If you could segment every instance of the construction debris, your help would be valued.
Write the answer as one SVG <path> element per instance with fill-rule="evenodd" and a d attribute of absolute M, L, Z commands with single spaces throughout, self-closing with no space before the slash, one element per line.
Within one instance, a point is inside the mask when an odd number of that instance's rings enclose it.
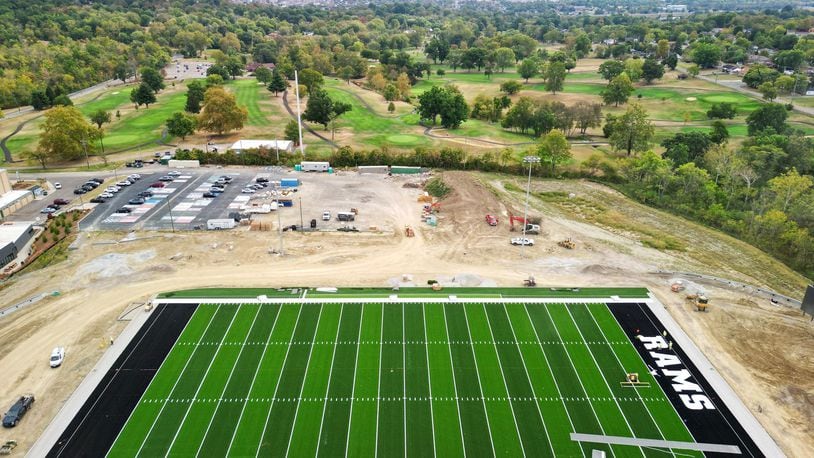
<path fill-rule="evenodd" d="M 575 244 L 570 237 L 567 239 L 558 242 L 558 246 L 568 249 L 573 249 L 575 248 Z"/>

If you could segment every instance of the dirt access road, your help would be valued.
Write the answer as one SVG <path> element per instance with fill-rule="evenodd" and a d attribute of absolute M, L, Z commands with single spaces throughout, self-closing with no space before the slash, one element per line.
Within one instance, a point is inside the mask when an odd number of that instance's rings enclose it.
<path fill-rule="evenodd" d="M 84 233 L 66 261 L 16 278 L 0 290 L 0 303 L 12 304 L 45 291 L 60 290 L 60 297 L 48 298 L 0 320 L 0 368 L 9 386 L 0 402 L 8 406 L 19 392 L 34 392 L 38 401 L 23 423 L 4 436 L 18 440 L 21 450 L 27 450 L 64 402 L 126 323 L 116 319 L 127 309 L 161 291 L 210 286 L 382 286 L 411 273 L 417 286 L 431 279 L 450 280 L 453 276 L 467 284 L 518 285 L 531 272 L 541 285 L 644 285 L 653 290 L 789 456 L 808 456 L 813 447 L 814 332 L 808 319 L 760 300 L 707 285 L 700 285 L 713 300 L 710 313 L 693 313 L 680 296 L 669 292 L 666 278 L 653 272 L 661 270 L 706 272 L 798 293 L 805 280 L 745 245 L 704 228 L 630 202 L 607 188 L 579 181 L 534 181 L 534 192 L 572 192 L 577 196 L 565 203 L 533 198 L 531 214 L 543 216 L 544 235 L 535 236 L 537 244 L 524 250 L 508 245 L 507 212 L 522 208 L 522 194 L 511 184 L 519 178 L 446 172 L 445 179 L 455 190 L 444 202 L 437 229 L 419 223 L 418 189 L 403 188 L 403 180 L 384 180 L 367 186 L 376 196 L 377 219 L 388 220 L 395 231 L 352 234 L 334 233 L 285 233 L 285 257 L 268 252 L 277 246 L 277 232 L 234 231 L 179 234 L 139 233 L 136 241 L 120 242 L 125 233 Z M 658 237 L 666 228 L 686 249 L 667 251 L 647 247 L 641 241 L 646 237 Z M 61 369 L 50 370 L 46 359 L 55 345 L 67 347 L 66 362 Z M 499 227 L 488 227 L 482 219 L 487 211 L 499 215 Z M 575 251 L 558 247 L 556 241 L 571 236 L 577 244 Z M 407 223 L 418 229 L 414 238 L 406 238 L 400 229 Z"/>

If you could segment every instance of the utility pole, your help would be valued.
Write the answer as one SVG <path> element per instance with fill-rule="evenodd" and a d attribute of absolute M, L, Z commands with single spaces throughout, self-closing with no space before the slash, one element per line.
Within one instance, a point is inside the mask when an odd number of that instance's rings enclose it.
<path fill-rule="evenodd" d="M 167 198 L 168 208 L 170 218 L 171 228 L 173 234 L 175 230 L 174 225 L 174 217 L 172 213 L 172 194 L 169 194 Z"/>
<path fill-rule="evenodd" d="M 533 165 L 540 162 L 540 157 L 530 155 L 523 158 L 523 162 L 529 164 L 529 172 L 527 184 L 525 205 L 524 210 L 524 216 L 522 236 L 523 238 L 523 242 L 521 246 L 521 253 L 522 257 L 525 257 L 526 236 L 526 232 L 528 224 L 528 219 L 527 219 L 529 203 L 531 174 Z"/>
<path fill-rule="evenodd" d="M 303 198 L 299 197 L 299 205 L 301 221 L 301 230 L 305 229 L 304 228 L 303 212 L 302 205 L 302 199 Z"/>
<path fill-rule="evenodd" d="M 304 156 L 304 149 L 302 132 L 302 128 L 301 111 L 299 91 L 298 77 L 298 73 L 295 69 L 295 89 L 297 112 L 298 129 L 299 139 L 299 143 L 301 155 Z"/>
<path fill-rule="evenodd" d="M 83 137 L 80 141 L 83 147 L 83 149 L 86 159 L 87 168 L 90 169 L 89 158 L 87 148 L 87 140 Z"/>

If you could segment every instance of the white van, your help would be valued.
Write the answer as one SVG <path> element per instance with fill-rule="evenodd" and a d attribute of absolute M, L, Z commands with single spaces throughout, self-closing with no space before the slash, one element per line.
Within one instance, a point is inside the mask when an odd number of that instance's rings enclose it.
<path fill-rule="evenodd" d="M 65 352 L 63 347 L 55 347 L 52 351 L 50 358 L 50 367 L 53 368 L 59 367 L 62 363 L 64 359 Z"/>
<path fill-rule="evenodd" d="M 322 215 L 322 220 L 325 221 L 330 221 L 331 217 L 331 215 L 330 211 L 324 211 Z"/>

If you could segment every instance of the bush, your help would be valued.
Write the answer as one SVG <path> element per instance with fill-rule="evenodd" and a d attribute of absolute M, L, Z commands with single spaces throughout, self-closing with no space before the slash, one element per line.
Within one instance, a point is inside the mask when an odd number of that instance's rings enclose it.
<path fill-rule="evenodd" d="M 428 182 L 425 186 L 425 190 L 432 196 L 441 199 L 448 195 L 452 190 L 443 180 L 441 177 L 435 177 Z"/>
<path fill-rule="evenodd" d="M 736 115 L 737 111 L 733 103 L 721 102 L 723 103 L 713 103 L 710 109 L 707 111 L 706 116 L 710 119 L 733 119 Z"/>
<path fill-rule="evenodd" d="M 445 70 L 439 68 L 436 72 L 437 76 L 444 76 L 445 74 Z"/>

